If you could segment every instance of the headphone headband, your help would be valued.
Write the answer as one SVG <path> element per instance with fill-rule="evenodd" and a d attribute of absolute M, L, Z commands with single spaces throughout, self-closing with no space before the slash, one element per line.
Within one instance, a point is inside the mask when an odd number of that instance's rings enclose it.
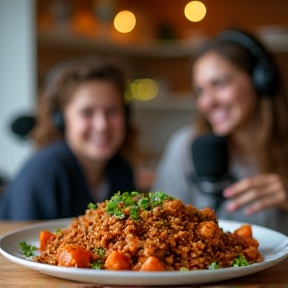
<path fill-rule="evenodd" d="M 260 59 L 268 56 L 268 53 L 262 45 L 258 42 L 251 36 L 246 33 L 242 32 L 238 30 L 228 30 L 219 35 L 219 39 L 224 40 L 231 41 L 237 43 L 247 49 L 255 58 Z"/>
<path fill-rule="evenodd" d="M 220 34 L 218 38 L 219 40 L 230 41 L 240 45 L 252 54 L 257 61 L 253 71 L 253 83 L 256 90 L 259 96 L 272 97 L 279 89 L 279 77 L 278 70 L 275 64 L 272 60 L 268 52 L 261 43 L 257 41 L 254 37 L 245 32 L 238 30 L 228 30 Z"/>

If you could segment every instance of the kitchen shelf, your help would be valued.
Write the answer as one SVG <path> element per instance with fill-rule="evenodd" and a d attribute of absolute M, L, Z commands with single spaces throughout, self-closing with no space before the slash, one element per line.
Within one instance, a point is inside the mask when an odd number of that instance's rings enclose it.
<path fill-rule="evenodd" d="M 154 43 L 126 44 L 126 45 L 114 42 L 108 38 L 96 38 L 88 37 L 70 32 L 61 32 L 47 30 L 43 31 L 38 31 L 38 45 L 41 47 L 50 48 L 60 50 L 95 52 L 102 52 L 117 53 L 117 55 L 121 55 L 129 57 L 134 57 L 176 58 L 191 57 L 196 48 L 203 42 L 203 39 L 196 39 L 192 41 L 174 41 Z"/>
<path fill-rule="evenodd" d="M 135 99 L 132 103 L 133 107 L 136 111 L 140 111 L 145 112 L 145 111 L 154 112 L 152 111 L 158 112 L 162 112 L 160 111 L 167 112 L 176 112 L 195 111 L 195 102 L 191 96 L 191 92 L 186 92 L 188 93 L 167 93 L 158 95 L 158 96 L 151 100 L 147 101 L 143 101 Z"/>
<path fill-rule="evenodd" d="M 41 31 L 38 31 L 38 45 L 43 47 L 56 49 L 59 50 L 80 51 L 91 52 L 103 52 L 116 53 L 120 55 L 132 57 L 173 58 L 191 57 L 197 48 L 201 43 L 205 42 L 205 38 L 197 38 L 187 41 L 176 41 L 145 44 L 142 43 L 138 44 L 133 44 L 126 45 L 114 42 L 108 38 L 94 38 L 70 32 L 60 32 L 48 30 Z M 272 53 L 284 53 L 288 52 L 288 33 L 280 35 L 278 34 L 266 36 L 259 35 L 259 37 L 262 41 Z"/>
<path fill-rule="evenodd" d="M 288 33 L 285 33 L 285 34 L 278 35 L 280 34 L 271 35 L 267 36 L 269 35 L 263 36 L 259 35 L 259 38 L 268 49 L 273 53 L 287 53 L 288 51 Z"/>

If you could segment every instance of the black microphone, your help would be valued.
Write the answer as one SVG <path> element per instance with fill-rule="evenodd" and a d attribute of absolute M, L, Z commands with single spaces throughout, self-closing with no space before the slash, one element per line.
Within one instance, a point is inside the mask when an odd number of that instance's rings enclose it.
<path fill-rule="evenodd" d="M 17 118 L 13 120 L 11 124 L 11 128 L 12 132 L 16 134 L 18 136 L 23 139 L 26 139 L 31 130 L 34 128 L 36 121 L 36 120 L 34 116 L 26 115 L 23 116 L 17 117 Z"/>
<path fill-rule="evenodd" d="M 192 179 L 197 185 L 200 191 L 205 194 L 215 198 L 215 207 L 213 207 L 216 212 L 220 205 L 224 202 L 225 198 L 223 196 L 223 190 L 235 182 L 235 178 L 229 172 L 229 156 L 227 144 L 225 137 L 218 136 L 212 133 L 206 134 L 196 138 L 191 147 L 192 154 L 192 158 L 194 163 L 195 171 L 195 175 L 192 175 Z"/>

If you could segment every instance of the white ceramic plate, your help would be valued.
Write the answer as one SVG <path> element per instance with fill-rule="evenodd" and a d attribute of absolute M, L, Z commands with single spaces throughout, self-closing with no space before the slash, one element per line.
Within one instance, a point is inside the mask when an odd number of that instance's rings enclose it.
<path fill-rule="evenodd" d="M 19 242 L 24 241 L 39 248 L 39 234 L 41 230 L 55 231 L 59 228 L 69 227 L 72 219 L 59 221 L 59 220 L 41 223 L 20 229 L 5 235 L 0 240 L 0 251 L 3 256 L 16 263 L 45 274 L 61 278 L 83 282 L 111 285 L 171 285 L 194 284 L 215 282 L 251 274 L 268 268 L 277 264 L 288 256 L 288 247 L 278 249 L 274 249 L 277 245 L 288 238 L 287 236 L 277 232 L 260 226 L 252 225 L 253 235 L 260 243 L 259 249 L 266 261 L 249 266 L 228 268 L 213 270 L 191 271 L 157 272 L 149 272 L 111 271 L 74 268 L 69 268 L 37 263 L 26 259 L 19 253 Z M 244 223 L 220 220 L 219 225 L 226 231 L 233 231 L 241 226 Z"/>

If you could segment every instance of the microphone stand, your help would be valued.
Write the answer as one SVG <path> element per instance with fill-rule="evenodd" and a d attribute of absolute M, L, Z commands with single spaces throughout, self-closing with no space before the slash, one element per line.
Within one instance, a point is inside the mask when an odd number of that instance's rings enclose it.
<path fill-rule="evenodd" d="M 235 179 L 229 175 L 220 176 L 216 177 L 201 177 L 195 174 L 193 174 L 190 178 L 197 187 L 202 194 L 207 195 L 214 198 L 215 202 L 214 207 L 212 207 L 215 211 L 216 214 L 220 207 L 223 203 L 224 203 L 225 199 L 223 195 L 223 190 L 229 186 L 233 183 Z"/>

